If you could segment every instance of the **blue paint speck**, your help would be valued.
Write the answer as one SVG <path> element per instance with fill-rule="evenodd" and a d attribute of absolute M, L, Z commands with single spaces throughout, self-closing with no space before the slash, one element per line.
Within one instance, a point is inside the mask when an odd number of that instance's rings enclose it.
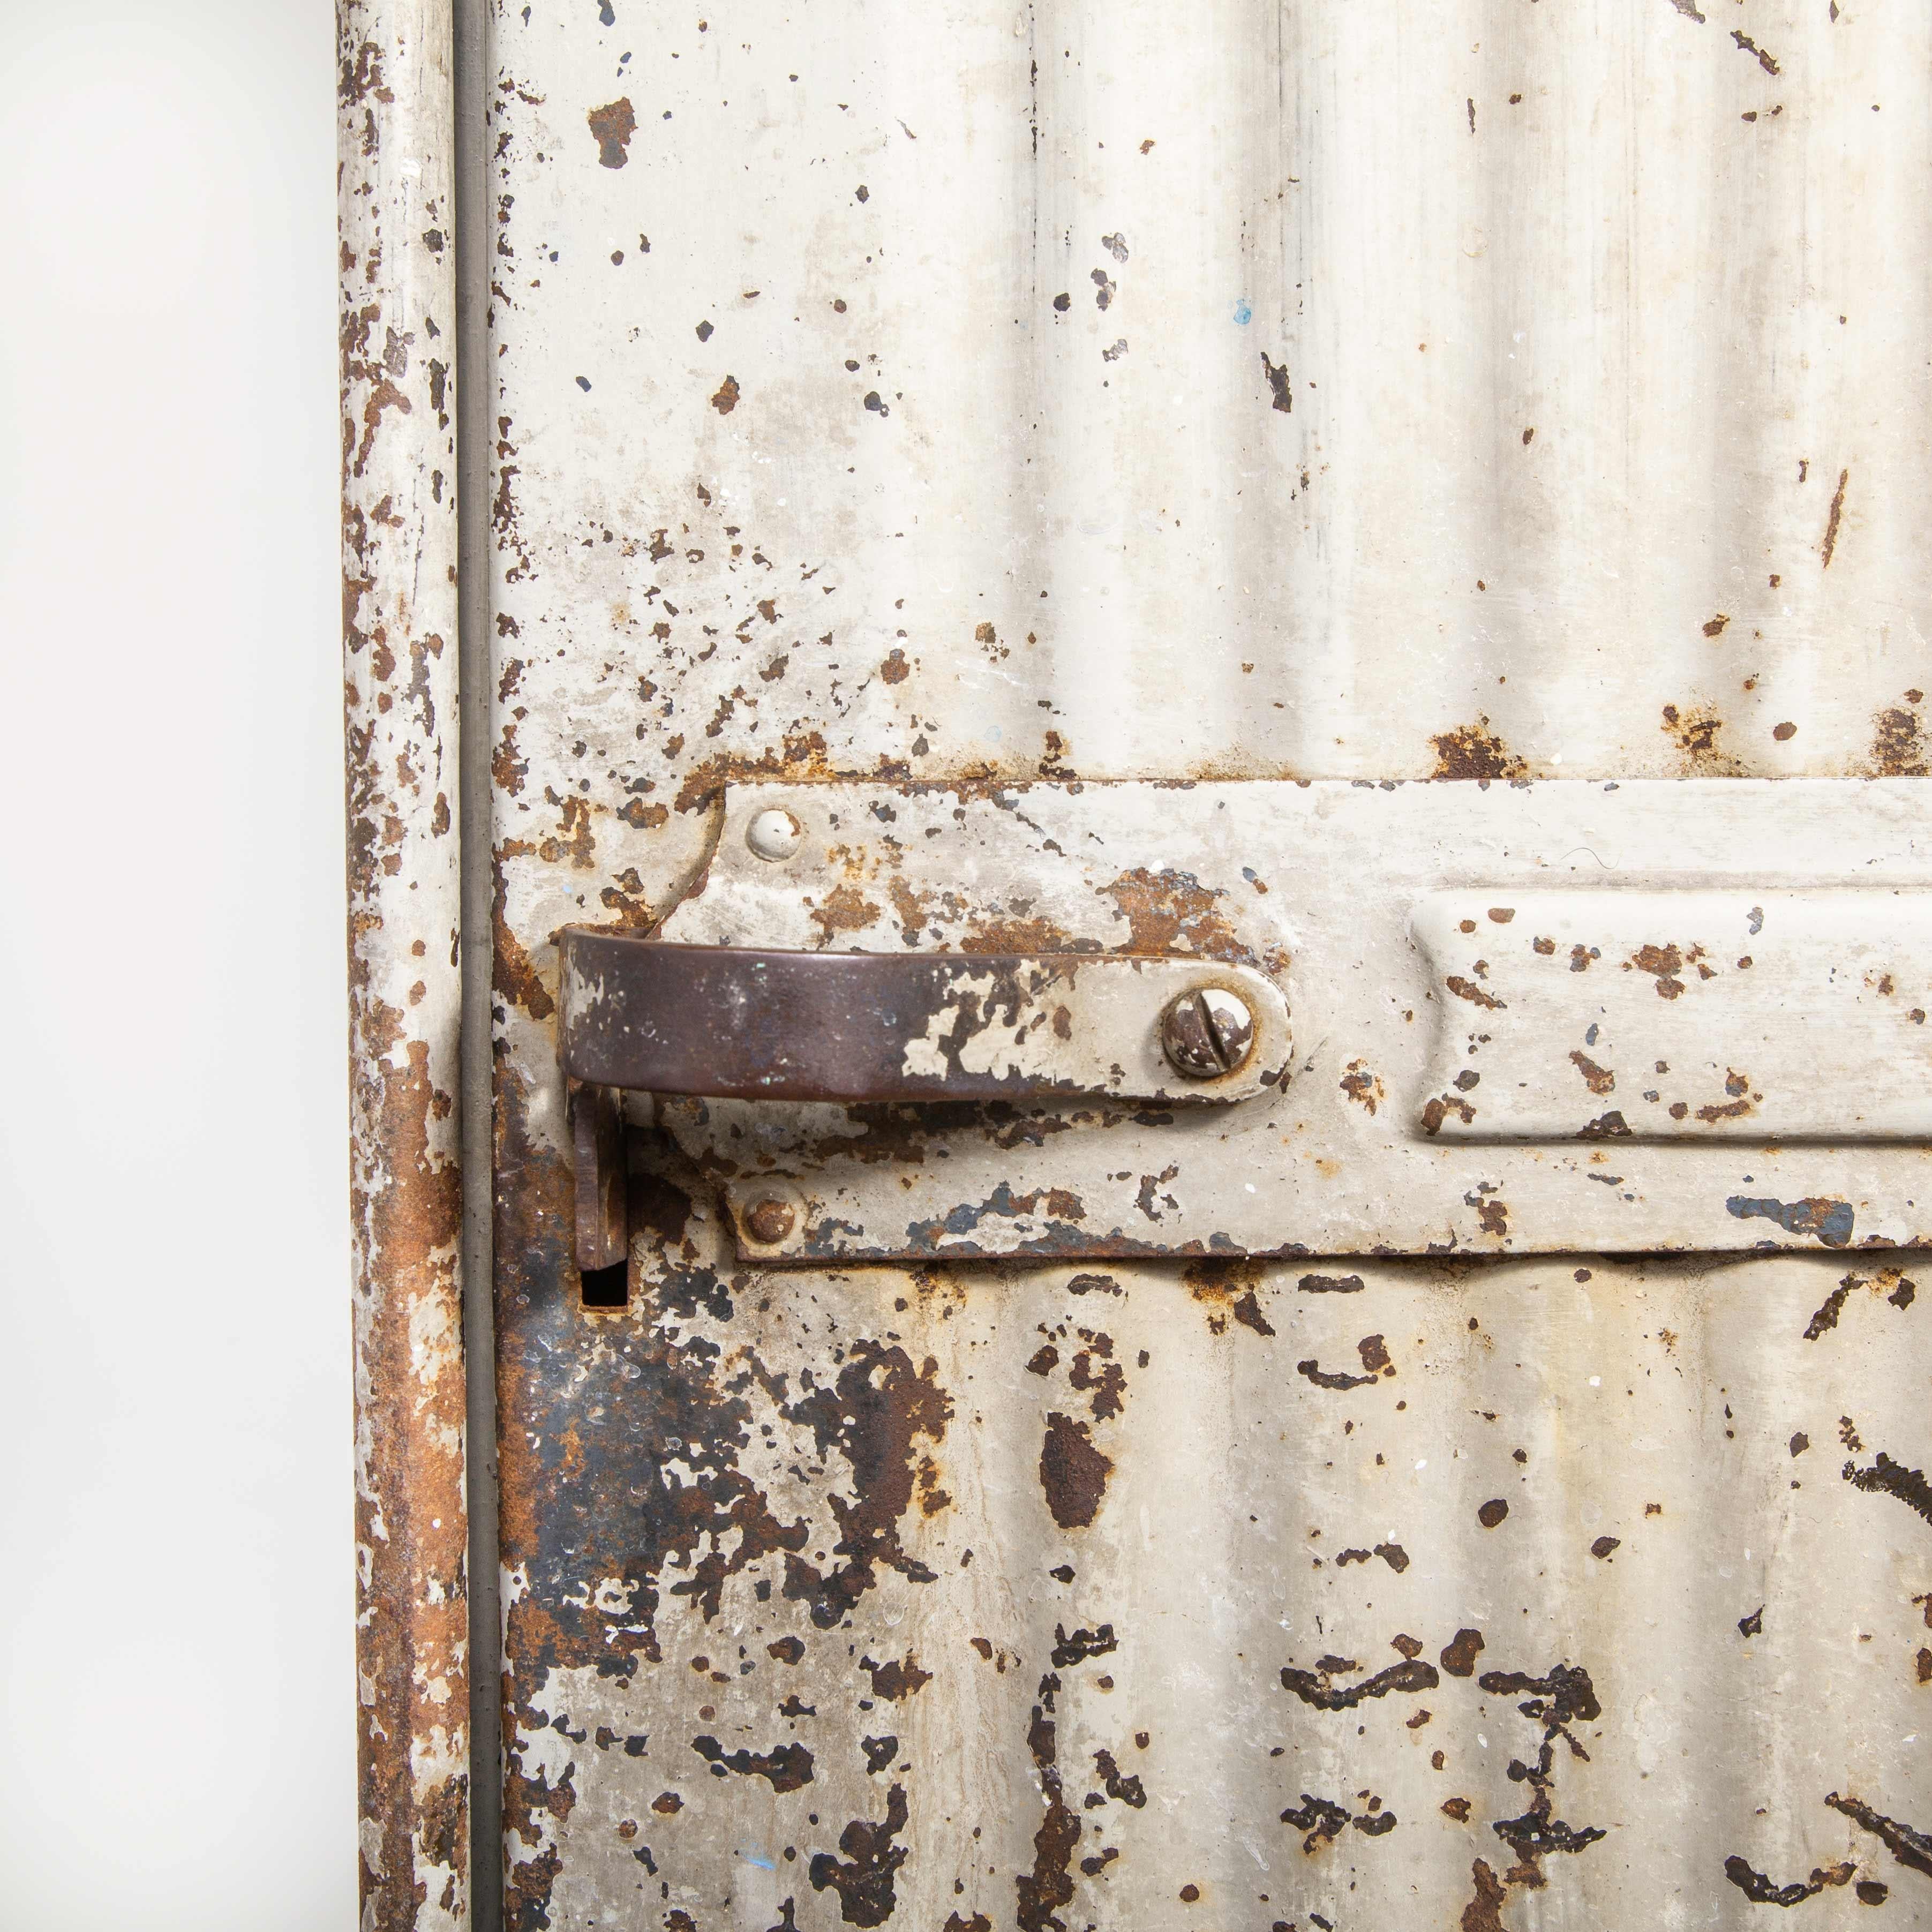
<path fill-rule="evenodd" d="M 1244 298 L 1237 302 L 1232 310 L 1233 319 L 1238 326 L 1246 326 L 1252 319 L 1252 308 Z"/>
<path fill-rule="evenodd" d="M 744 1854 L 745 1862 L 760 1869 L 770 1871 L 776 1869 L 774 1862 L 748 1854 Z"/>

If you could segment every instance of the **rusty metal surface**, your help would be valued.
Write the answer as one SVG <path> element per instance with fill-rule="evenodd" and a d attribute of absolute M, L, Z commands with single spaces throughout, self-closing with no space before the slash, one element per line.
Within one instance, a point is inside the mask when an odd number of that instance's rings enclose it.
<path fill-rule="evenodd" d="M 716 1181 L 659 1140 L 634 1136 L 628 1303 L 586 1310 L 573 1260 L 570 1137 L 555 1048 L 562 929 L 649 930 L 722 854 L 721 794 L 734 782 L 952 785 L 960 810 L 1029 782 L 1072 802 L 1100 780 L 1460 781 L 1390 793 L 1420 825 L 1529 778 L 1924 777 L 1927 592 L 1915 514 L 1932 482 L 1925 362 L 1932 24 L 1922 10 L 1580 4 L 929 10 L 752 6 L 731 16 L 542 2 L 496 9 L 490 57 L 496 1187 L 510 1924 L 1069 1932 L 1089 1927 L 1749 1927 L 1789 1899 L 1818 1925 L 1926 1917 L 1924 1298 L 1882 1252 L 1621 1267 L 1594 1260 L 761 1269 L 731 1262 Z M 1265 920 L 1238 849 L 1208 887 L 1162 874 L 1192 794 L 1175 790 L 1120 867 L 1119 908 L 1145 947 L 1229 957 L 1220 920 Z M 863 944 L 880 924 L 860 879 L 814 891 L 805 945 Z M 1012 903 L 958 948 L 1042 950 L 1042 908 Z M 1685 787 L 1678 837 L 1718 840 L 1724 784 Z M 1260 833 L 1271 893 L 1333 842 L 1325 826 L 1289 862 Z M 1363 1217 L 1404 1211 L 1409 1178 L 1392 1174 Z M 1018 1192 L 1045 1151 L 1022 1132 L 1008 1156 Z M 1480 1194 L 1457 1224 L 1493 1247 Z"/>
<path fill-rule="evenodd" d="M 339 0 L 338 15 L 344 612 L 347 774 L 362 1918 L 364 1932 L 455 1927 L 466 1919 L 469 1750 L 458 1143 L 459 1032 L 455 461 L 452 416 L 454 325 L 449 7 L 442 0 Z"/>
<path fill-rule="evenodd" d="M 1557 1140 L 1598 1132 L 1610 1100 L 1628 1135 L 1657 1139 L 1845 1142 L 1932 1139 L 1932 893 L 1876 884 L 1869 865 L 1858 863 L 1858 886 L 1829 892 L 1594 892 L 1521 896 L 1509 909 L 1478 905 L 1475 892 L 1442 896 L 1416 908 L 1411 930 L 1428 957 L 1438 1000 L 1478 987 L 1478 1027 L 1441 1033 L 1433 1084 L 1438 1093 L 1472 1091 L 1465 1073 L 1481 1066 L 1481 1108 L 1442 1110 L 1442 1136 Z M 1496 928 L 1504 909 L 1522 926 L 1512 942 Z"/>
<path fill-rule="evenodd" d="M 1040 945 L 1132 952 L 1154 943 L 1274 981 L 1292 1010 L 1297 1047 L 1283 1076 L 1226 1111 L 1059 1101 L 950 1111 L 662 1100 L 657 1118 L 706 1174 L 726 1182 L 734 1215 L 782 1180 L 795 1224 L 772 1253 L 793 1259 L 1065 1255 L 1510 1252 L 1892 1246 L 1932 1241 L 1931 836 L 1917 782 L 1536 782 L 1504 785 L 1053 784 L 984 791 L 866 784 L 730 787 L 719 843 L 700 884 L 664 923 L 665 941 L 878 948 L 881 968 L 951 956 L 969 972 L 978 946 L 1024 920 Z M 802 826 L 799 850 L 782 868 L 751 855 L 741 828 L 774 810 Z M 836 895 L 844 915 L 832 932 L 820 914 Z"/>
<path fill-rule="evenodd" d="M 625 1264 L 629 1252 L 627 1172 L 624 1145 L 624 1125 L 619 1095 L 608 1087 L 572 1082 L 568 1105 L 572 1126 L 575 1223 L 574 1253 L 580 1270 L 586 1274 Z"/>
<path fill-rule="evenodd" d="M 1932 16 L 1752 0 L 1736 20 L 1658 0 L 1481 11 L 1466 5 L 1282 8 L 1242 0 L 1090 14 L 1064 5 L 949 13 L 915 50 L 857 0 L 802 22 L 764 6 L 726 26 L 643 8 L 498 17 L 496 284 L 505 818 L 518 840 L 598 850 L 597 895 L 634 865 L 660 906 L 676 838 L 627 839 L 662 808 L 690 836 L 694 806 L 724 773 L 1024 777 L 1822 775 L 1924 770 L 1929 610 L 1914 508 L 1932 490 L 1925 260 L 1932 250 Z M 506 868 L 514 908 L 544 874 L 527 862 Z"/>
<path fill-rule="evenodd" d="M 1076 952 L 944 957 L 938 953 L 790 951 L 667 942 L 579 928 L 562 934 L 559 1036 L 564 1070 L 579 1079 L 655 1093 L 776 1101 L 1021 1100 L 1068 1096 L 1228 1103 L 1263 1093 L 1282 1078 L 1290 1043 L 1281 993 L 1252 968 L 1183 958 L 1082 957 Z M 1166 1016 L 1205 989 L 1240 996 L 1249 1020 L 1240 1060 L 1224 1071 L 1178 1072 L 1162 1048 Z M 1187 1043 L 1206 1057 L 1207 1035 L 1197 1019 Z"/>
<path fill-rule="evenodd" d="M 1753 1925 L 1754 1887 L 1819 1886 L 1808 1924 L 1852 1924 L 1876 1887 L 1907 1925 L 1932 1912 L 1927 1724 L 1926 1301 L 1909 1269 L 1823 1257 L 1643 1267 L 1589 1260 L 1481 1265 L 951 1269 L 776 1278 L 734 1265 L 700 1208 L 659 1188 L 656 1251 L 628 1312 L 592 1318 L 561 1292 L 532 1302 L 503 1366 L 526 1444 L 511 1574 L 512 1923 L 751 1928 L 871 1926 L 1452 1928 Z"/>

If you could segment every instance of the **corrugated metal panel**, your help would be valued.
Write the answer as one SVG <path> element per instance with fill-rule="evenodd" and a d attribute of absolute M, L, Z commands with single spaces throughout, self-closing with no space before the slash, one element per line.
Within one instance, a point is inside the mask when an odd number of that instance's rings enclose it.
<path fill-rule="evenodd" d="M 726 19 L 609 3 L 499 10 L 493 88 L 498 1238 L 512 1924 L 931 1927 L 1730 1924 L 1796 1886 L 1816 1921 L 1924 1904 L 1923 1363 L 1915 1289 L 1879 1256 L 1672 1268 L 1540 1264 L 757 1274 L 725 1260 L 710 1178 L 646 1147 L 631 1307 L 580 1306 L 555 1042 L 555 932 L 570 920 L 649 926 L 704 862 L 727 778 L 992 781 L 1924 775 L 1924 589 L 1911 515 L 1927 490 L 1928 22 L 1922 10 L 1688 4 L 1092 10 L 755 7 Z"/>
<path fill-rule="evenodd" d="M 502 352 L 506 658 L 548 667 L 518 703 L 568 704 L 574 728 L 555 751 L 506 710 L 528 800 L 592 763 L 650 804 L 730 767 L 1096 776 L 1818 774 L 1921 767 L 1926 606 L 1913 513 L 1926 491 L 1930 22 L 1922 10 L 1751 5 L 1731 15 L 1652 4 L 1283 9 L 1226 0 L 1186 10 L 950 9 L 910 34 L 884 9 L 765 9 L 710 23 L 626 7 L 610 24 L 508 8 L 500 26 L 496 336 Z"/>
<path fill-rule="evenodd" d="M 589 1319 L 559 1294 L 515 1322 L 503 1390 L 518 1417 L 509 1574 L 514 1923 L 770 1926 L 1709 1926 L 1753 1921 L 1733 1858 L 1780 1886 L 1822 1882 L 1820 1922 L 1840 1923 L 1864 1886 L 1890 1888 L 1910 1924 L 1926 1912 L 1926 1539 L 1924 1440 L 1923 1299 L 1897 1268 L 1799 1257 L 1710 1267 L 1576 1262 L 1298 1269 L 1242 1264 L 761 1276 L 721 1254 L 714 1221 L 658 1194 L 662 1247 L 632 1312 Z"/>

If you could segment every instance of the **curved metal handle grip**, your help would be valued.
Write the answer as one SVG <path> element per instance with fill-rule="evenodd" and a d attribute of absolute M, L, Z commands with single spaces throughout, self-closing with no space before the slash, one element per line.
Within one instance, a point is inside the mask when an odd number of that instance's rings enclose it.
<path fill-rule="evenodd" d="M 856 1102 L 1105 1096 L 1149 1100 L 1238 1100 L 1265 1090 L 1282 1077 L 1290 1048 L 1287 1005 L 1277 987 L 1252 969 L 1195 958 L 1092 954 L 994 955 L 791 952 L 686 945 L 574 928 L 562 933 L 560 1044 L 566 1072 L 584 1082 L 669 1094 L 752 1099 Z"/>

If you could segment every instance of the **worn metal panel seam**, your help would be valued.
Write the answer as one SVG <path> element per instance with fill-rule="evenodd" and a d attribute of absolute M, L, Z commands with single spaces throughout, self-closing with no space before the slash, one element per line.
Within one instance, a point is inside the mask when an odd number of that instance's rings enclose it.
<path fill-rule="evenodd" d="M 489 663 L 490 609 L 488 530 L 491 473 L 487 350 L 489 233 L 487 136 L 488 9 L 484 0 L 455 0 L 454 13 L 459 590 L 462 877 L 462 1104 L 464 1318 L 467 1394 L 472 1846 L 485 1848 L 470 1870 L 470 1918 L 478 1932 L 499 1932 L 502 1922 L 502 1732 L 494 1323 L 491 1283 L 492 1071 L 489 1006 L 492 970 Z"/>
<path fill-rule="evenodd" d="M 338 0 L 338 136 L 362 1932 L 458 1928 L 468 1919 L 469 1751 L 459 1121 L 460 1012 L 454 253 L 448 169 L 454 133 L 450 0 Z"/>

